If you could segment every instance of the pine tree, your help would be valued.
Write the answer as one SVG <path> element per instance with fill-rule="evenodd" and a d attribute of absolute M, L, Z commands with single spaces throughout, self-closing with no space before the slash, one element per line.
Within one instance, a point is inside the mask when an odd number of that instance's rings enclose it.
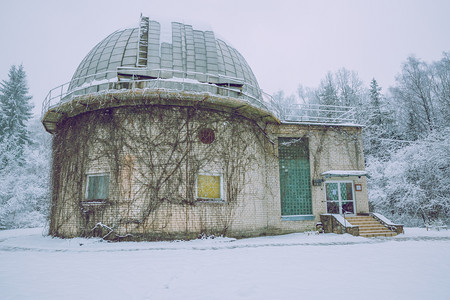
<path fill-rule="evenodd" d="M 389 141 L 396 138 L 395 121 L 393 117 L 393 112 L 387 108 L 387 104 L 381 92 L 381 88 L 375 79 L 372 79 L 369 91 L 369 113 L 366 119 L 366 128 L 364 133 L 365 151 L 368 156 L 373 156 L 386 159 L 389 158 L 390 151 L 397 146 Z"/>
<path fill-rule="evenodd" d="M 376 80 L 373 78 L 370 84 L 369 96 L 370 98 L 370 107 L 372 112 L 370 118 L 370 123 L 373 124 L 378 124 L 378 125 L 382 124 L 381 111 L 381 88 L 378 84 Z"/>
<path fill-rule="evenodd" d="M 0 84 L 0 143 L 4 151 L 0 163 L 0 168 L 12 162 L 11 156 L 20 165 L 23 161 L 23 154 L 26 145 L 30 143 L 30 137 L 27 129 L 26 122 L 33 116 L 31 111 L 33 107 L 30 101 L 32 97 L 28 95 L 28 88 L 26 74 L 22 65 L 17 67 L 13 65 L 9 71 L 9 81 L 2 80 Z"/>

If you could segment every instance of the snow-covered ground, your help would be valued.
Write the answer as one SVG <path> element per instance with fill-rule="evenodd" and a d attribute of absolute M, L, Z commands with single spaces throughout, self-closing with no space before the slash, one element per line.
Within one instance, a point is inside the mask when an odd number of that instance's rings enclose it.
<path fill-rule="evenodd" d="M 450 299 L 450 230 L 436 231 L 406 227 L 406 234 L 391 238 L 364 238 L 347 235 L 324 234 L 316 235 L 305 233 L 237 240 L 228 238 L 167 242 L 134 242 L 110 243 L 97 239 L 59 239 L 43 236 L 43 228 L 0 231 L 0 299 L 225 299 Z"/>

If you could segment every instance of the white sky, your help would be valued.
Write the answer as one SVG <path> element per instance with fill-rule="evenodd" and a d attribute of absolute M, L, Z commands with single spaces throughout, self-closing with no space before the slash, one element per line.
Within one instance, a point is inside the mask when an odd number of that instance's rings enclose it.
<path fill-rule="evenodd" d="M 385 91 L 394 81 L 395 76 L 400 70 L 401 64 L 411 53 L 428 62 L 440 59 L 443 51 L 450 51 L 450 1 L 446 0 L 250 0 L 228 0 L 224 1 L 204 0 L 177 1 L 173 0 L 110 0 L 102 1 L 86 0 L 66 1 L 0 0 L 0 38 L 1 42 L 0 79 L 6 80 L 10 65 L 22 63 L 28 76 L 30 91 L 36 106 L 35 112 L 40 112 L 42 102 L 49 90 L 70 80 L 78 65 L 91 48 L 111 33 L 118 29 L 138 26 L 140 12 L 156 20 L 183 21 L 190 24 L 208 24 L 219 35 L 223 37 L 244 56 L 255 74 L 262 89 L 271 94 L 281 89 L 288 94 L 295 93 L 299 84 L 309 87 L 316 87 L 328 71 L 335 71 L 342 67 L 356 71 L 367 85 L 374 76 Z"/>

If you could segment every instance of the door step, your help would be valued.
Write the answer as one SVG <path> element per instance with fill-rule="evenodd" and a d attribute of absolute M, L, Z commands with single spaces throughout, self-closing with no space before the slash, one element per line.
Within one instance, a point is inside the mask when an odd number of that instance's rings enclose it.
<path fill-rule="evenodd" d="M 352 225 L 359 226 L 359 235 L 363 237 L 388 237 L 395 236 L 398 234 L 386 227 L 372 216 L 355 216 L 353 217 L 348 217 L 344 218 Z"/>

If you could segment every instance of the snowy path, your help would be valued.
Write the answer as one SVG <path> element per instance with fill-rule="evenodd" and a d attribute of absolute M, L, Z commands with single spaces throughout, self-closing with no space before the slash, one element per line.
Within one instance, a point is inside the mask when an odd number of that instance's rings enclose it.
<path fill-rule="evenodd" d="M 223 238 L 182 242 L 107 243 L 97 239 L 80 239 L 62 240 L 41 236 L 42 229 L 0 231 L 0 299 L 293 299 L 318 299 L 322 298 L 343 299 L 450 299 L 450 231 L 429 231 L 408 228 L 406 234 L 392 239 L 367 239 L 345 235 L 314 235 L 300 234 L 239 240 Z"/>

